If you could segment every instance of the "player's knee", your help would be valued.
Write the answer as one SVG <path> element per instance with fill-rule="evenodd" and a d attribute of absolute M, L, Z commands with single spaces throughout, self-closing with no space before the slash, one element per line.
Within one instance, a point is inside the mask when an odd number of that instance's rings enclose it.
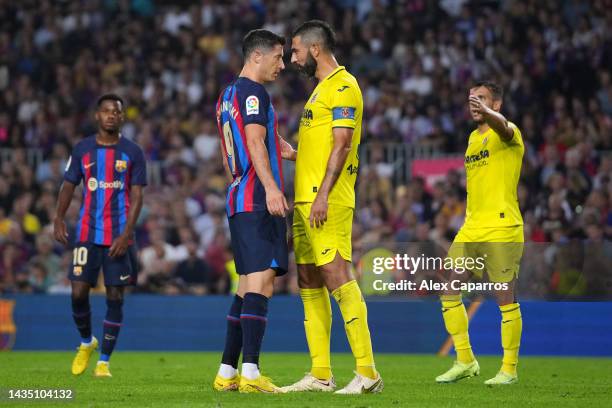
<path fill-rule="evenodd" d="M 502 306 L 514 303 L 516 303 L 516 300 L 514 295 L 515 294 L 510 291 L 506 292 L 497 292 L 495 296 L 498 306 Z"/>
<path fill-rule="evenodd" d="M 110 301 L 116 302 L 123 303 L 123 292 L 120 288 L 114 287 L 107 287 L 107 292 L 106 296 L 107 300 L 107 304 Z"/>
<path fill-rule="evenodd" d="M 77 289 L 73 288 L 71 295 L 72 304 L 75 305 L 83 305 L 88 303 L 89 301 L 89 290 L 85 288 L 79 288 Z"/>
<path fill-rule="evenodd" d="M 321 267 L 321 273 L 326 287 L 331 291 L 332 291 L 354 279 L 348 267 L 347 266 L 346 261 L 342 263 L 334 263 L 326 265 Z M 337 265 L 334 268 L 333 264 Z"/>
<path fill-rule="evenodd" d="M 89 296 L 90 286 L 87 282 L 77 281 L 71 281 L 71 296 L 73 300 L 82 301 L 84 300 L 87 301 Z"/>
<path fill-rule="evenodd" d="M 274 284 L 275 274 L 273 270 L 268 271 L 258 272 L 247 275 L 244 284 L 240 289 L 245 293 L 251 292 L 263 295 L 269 298 L 272 296 L 274 289 Z"/>
<path fill-rule="evenodd" d="M 318 270 L 314 267 L 299 267 L 302 265 L 298 265 L 298 287 L 305 289 L 314 289 L 319 288 L 324 286 L 324 282 L 323 278 Z"/>

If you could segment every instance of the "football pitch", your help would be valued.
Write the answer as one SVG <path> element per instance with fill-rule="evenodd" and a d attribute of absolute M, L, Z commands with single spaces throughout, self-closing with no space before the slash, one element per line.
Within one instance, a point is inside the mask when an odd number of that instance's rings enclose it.
<path fill-rule="evenodd" d="M 433 379 L 452 365 L 452 358 L 427 355 L 382 354 L 376 356 L 377 364 L 385 383 L 383 394 L 373 395 L 347 396 L 313 393 L 276 395 L 225 393 L 212 391 L 212 384 L 221 353 L 163 352 L 119 352 L 113 355 L 111 366 L 112 378 L 93 378 L 93 357 L 87 372 L 75 378 L 69 373 L 73 352 L 0 352 L 0 406 L 131 407 L 315 407 L 470 407 L 493 406 L 541 407 L 545 406 L 598 407 L 609 406 L 612 398 L 612 359 L 535 357 L 524 357 L 520 359 L 519 383 L 511 386 L 494 388 L 483 385 L 483 381 L 493 376 L 499 367 L 500 357 L 480 356 L 481 376 L 465 380 L 457 384 L 437 385 Z M 278 386 L 286 385 L 301 378 L 308 367 L 309 360 L 306 354 L 286 353 L 264 353 L 261 362 L 265 374 L 271 377 Z M 7 401 L 7 389 L 73 389 L 75 398 L 70 401 Z M 352 378 L 353 360 L 350 354 L 334 354 L 332 358 L 337 383 L 342 387 Z"/>

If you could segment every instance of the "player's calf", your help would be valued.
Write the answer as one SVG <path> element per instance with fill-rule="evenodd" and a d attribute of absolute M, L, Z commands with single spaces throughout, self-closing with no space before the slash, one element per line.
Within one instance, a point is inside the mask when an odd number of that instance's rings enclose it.
<path fill-rule="evenodd" d="M 111 299 L 107 299 L 107 311 L 105 319 L 103 323 L 103 336 L 100 359 L 99 362 L 103 362 L 108 363 L 111 355 L 115 347 L 122 324 L 123 316 L 122 310 L 123 302 L 123 298 L 113 298 Z"/>

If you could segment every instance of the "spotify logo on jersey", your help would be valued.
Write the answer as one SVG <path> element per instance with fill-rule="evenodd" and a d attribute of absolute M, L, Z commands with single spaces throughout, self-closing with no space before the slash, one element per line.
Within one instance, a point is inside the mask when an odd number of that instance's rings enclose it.
<path fill-rule="evenodd" d="M 124 189 L 124 182 L 117 180 L 111 182 L 99 181 L 92 177 L 88 179 L 87 184 L 88 189 L 93 192 L 98 189 Z"/>

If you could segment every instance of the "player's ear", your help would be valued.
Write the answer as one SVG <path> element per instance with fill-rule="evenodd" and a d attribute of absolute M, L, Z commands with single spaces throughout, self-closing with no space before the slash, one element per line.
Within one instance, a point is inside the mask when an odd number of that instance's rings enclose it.
<path fill-rule="evenodd" d="M 257 49 L 253 51 L 252 57 L 255 63 L 259 64 L 261 61 L 263 55 L 261 51 L 258 49 Z"/>
<path fill-rule="evenodd" d="M 502 100 L 500 99 L 496 100 L 493 100 L 493 110 L 497 112 L 499 112 L 501 108 L 502 104 Z"/>
<path fill-rule="evenodd" d="M 96 107 L 96 110 L 94 116 L 96 121 L 99 122 L 100 122 L 100 118 L 99 111 Z"/>
<path fill-rule="evenodd" d="M 319 56 L 321 49 L 320 50 L 320 45 L 317 43 L 313 43 L 309 48 L 310 51 L 313 57 L 316 58 Z"/>

